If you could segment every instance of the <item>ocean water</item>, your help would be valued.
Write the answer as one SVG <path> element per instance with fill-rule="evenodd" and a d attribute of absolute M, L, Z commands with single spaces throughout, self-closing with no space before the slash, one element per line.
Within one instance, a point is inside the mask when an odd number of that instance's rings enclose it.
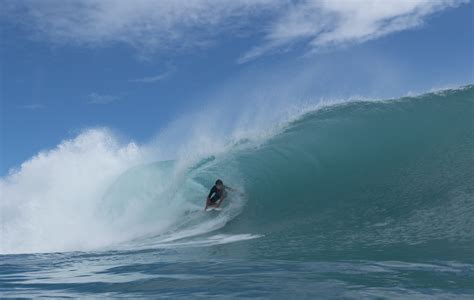
<path fill-rule="evenodd" d="M 324 298 L 409 298 L 473 299 L 474 295 L 474 85 L 462 88 L 386 101 L 355 101 L 323 107 L 303 114 L 263 138 L 238 140 L 221 151 L 191 160 L 137 162 L 138 150 L 133 144 L 119 146 L 102 131 L 90 132 L 74 140 L 65 142 L 52 151 L 40 154 L 1 180 L 0 297 L 77 297 L 262 298 L 285 299 Z M 205 194 L 218 176 L 238 191 L 230 193 L 222 212 L 203 212 Z M 72 171 L 78 183 L 71 183 Z"/>

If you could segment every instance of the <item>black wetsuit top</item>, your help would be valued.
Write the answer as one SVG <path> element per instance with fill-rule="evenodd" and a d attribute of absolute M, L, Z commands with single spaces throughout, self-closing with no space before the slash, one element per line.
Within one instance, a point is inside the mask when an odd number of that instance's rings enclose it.
<path fill-rule="evenodd" d="M 215 185 L 211 188 L 209 195 L 208 196 L 210 199 L 211 203 L 215 203 L 216 202 L 222 197 L 223 193 L 223 189 L 219 190 Z"/>

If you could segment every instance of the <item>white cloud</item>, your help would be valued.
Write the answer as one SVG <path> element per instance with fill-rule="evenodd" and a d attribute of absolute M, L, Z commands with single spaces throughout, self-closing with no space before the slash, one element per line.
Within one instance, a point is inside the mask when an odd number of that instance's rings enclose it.
<path fill-rule="evenodd" d="M 87 104 L 109 104 L 119 99 L 119 97 L 117 96 L 100 94 L 96 93 L 92 93 L 87 96 L 88 100 Z"/>
<path fill-rule="evenodd" d="M 250 50 L 239 58 L 239 62 L 245 62 L 286 45 L 298 42 L 304 42 L 308 45 L 309 53 L 324 47 L 350 43 L 364 42 L 395 32 L 415 27 L 423 23 L 425 17 L 434 13 L 450 7 L 455 7 L 470 0 L 309 0 L 296 2 L 289 6 L 285 13 L 281 14 L 270 26 L 267 30 L 264 43 Z"/>
<path fill-rule="evenodd" d="M 172 65 L 170 66 L 168 66 L 168 70 L 159 74 L 151 76 L 147 76 L 140 78 L 133 79 L 129 80 L 130 82 L 145 83 L 152 83 L 163 80 L 167 78 L 175 71 L 175 67 Z"/>
<path fill-rule="evenodd" d="M 362 42 L 395 32 L 421 25 L 425 17 L 449 7 L 454 7 L 469 0 L 285 0 L 137 0 L 133 1 L 119 0 L 71 0 L 67 1 L 55 0 L 34 1 L 30 0 L 5 1 L 7 13 L 12 19 L 32 27 L 39 37 L 57 43 L 62 43 L 91 46 L 105 46 L 116 43 L 124 43 L 137 49 L 141 56 L 163 51 L 175 52 L 187 49 L 191 50 L 211 46 L 219 34 L 250 35 L 262 35 L 262 43 L 241 56 L 239 62 L 245 62 L 270 52 L 285 49 L 297 42 L 307 46 L 309 52 L 325 47 L 346 43 Z"/>
<path fill-rule="evenodd" d="M 272 0 L 167 0 L 156 1 L 152 0 L 89 0 L 77 1 L 47 0 L 41 1 L 20 0 L 9 2 L 11 19 L 32 27 L 39 36 L 55 43 L 64 43 L 93 46 L 106 46 L 112 43 L 125 43 L 139 50 L 140 54 L 146 54 L 158 51 L 171 49 L 175 51 L 189 48 L 204 47 L 212 43 L 212 37 L 219 33 L 242 25 L 253 13 L 260 13 Z"/>
<path fill-rule="evenodd" d="M 45 106 L 41 104 L 37 104 L 33 103 L 34 104 L 30 104 L 20 105 L 19 107 L 24 109 L 31 110 L 36 110 L 44 108 Z"/>
<path fill-rule="evenodd" d="M 129 80 L 132 82 L 150 83 L 159 81 L 164 79 L 170 75 L 166 73 L 162 73 L 164 74 L 159 74 L 155 76 L 150 76 L 141 78 L 133 79 Z"/>

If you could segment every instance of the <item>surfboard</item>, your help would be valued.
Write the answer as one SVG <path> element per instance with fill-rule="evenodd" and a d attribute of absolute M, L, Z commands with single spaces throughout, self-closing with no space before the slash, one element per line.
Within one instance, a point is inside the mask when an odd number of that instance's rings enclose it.
<path fill-rule="evenodd" d="M 205 210 L 208 212 L 209 211 L 220 211 L 223 209 L 221 208 L 213 207 L 209 207 Z"/>

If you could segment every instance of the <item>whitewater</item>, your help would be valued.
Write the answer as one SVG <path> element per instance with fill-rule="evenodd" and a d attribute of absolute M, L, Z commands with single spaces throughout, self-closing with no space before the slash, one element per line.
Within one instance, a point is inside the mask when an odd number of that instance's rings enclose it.
<path fill-rule="evenodd" d="M 472 298 L 474 290 L 474 87 L 470 86 L 390 100 L 342 101 L 302 107 L 267 125 L 253 128 L 237 128 L 230 137 L 215 143 L 211 136 L 197 133 L 203 128 L 188 129 L 183 147 L 174 148 L 160 140 L 144 145 L 126 141 L 109 129 L 93 128 L 38 154 L 4 176 L 0 182 L 0 296 L 5 297 L 76 297 L 143 297 L 157 295 L 171 298 L 208 297 L 301 298 L 379 297 L 420 298 Z M 217 177 L 238 191 L 230 193 L 222 212 L 203 212 L 204 198 Z"/>

